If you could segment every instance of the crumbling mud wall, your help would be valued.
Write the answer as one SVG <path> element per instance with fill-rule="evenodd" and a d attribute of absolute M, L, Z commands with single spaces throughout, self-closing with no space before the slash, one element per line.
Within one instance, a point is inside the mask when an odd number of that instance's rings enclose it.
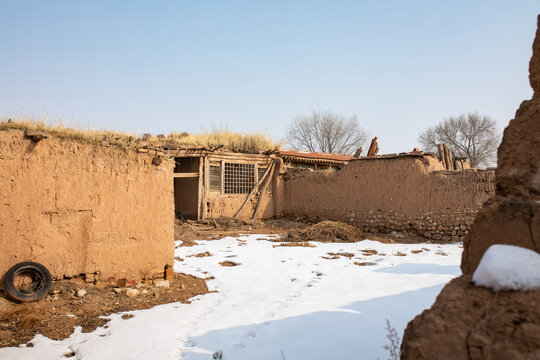
<path fill-rule="evenodd" d="M 494 192 L 495 188 L 494 172 L 478 170 L 445 171 L 439 161 L 431 157 L 401 156 L 403 157 L 353 160 L 338 172 L 288 172 L 285 176 L 285 193 L 283 211 L 285 215 L 336 220 L 347 222 L 358 226 L 367 232 L 386 233 L 393 231 L 412 232 L 430 239 L 441 241 L 461 241 L 469 229 L 479 208 Z"/>
<path fill-rule="evenodd" d="M 533 46 L 533 56 L 530 63 L 530 82 L 534 92 L 533 98 L 522 103 L 515 116 L 504 132 L 503 139 L 498 151 L 497 187 L 496 193 L 479 212 L 465 241 L 461 267 L 463 275 L 445 286 L 433 306 L 411 321 L 406 328 L 401 349 L 401 359 L 540 359 L 540 291 L 496 291 L 471 285 L 472 276 L 485 251 L 493 244 L 505 244 L 519 246 L 540 252 L 540 15 L 537 34 Z"/>
<path fill-rule="evenodd" d="M 0 277 L 15 263 L 29 260 L 39 262 L 46 266 L 55 278 L 85 274 L 96 274 L 103 279 L 111 278 L 123 278 L 136 280 L 162 271 L 167 264 L 172 265 L 174 256 L 174 206 L 172 172 L 173 162 L 165 159 L 157 166 L 152 164 L 152 156 L 123 150 L 113 146 L 109 147 L 79 143 L 75 141 L 49 137 L 36 143 L 26 137 L 22 130 L 3 130 L 0 134 Z"/>

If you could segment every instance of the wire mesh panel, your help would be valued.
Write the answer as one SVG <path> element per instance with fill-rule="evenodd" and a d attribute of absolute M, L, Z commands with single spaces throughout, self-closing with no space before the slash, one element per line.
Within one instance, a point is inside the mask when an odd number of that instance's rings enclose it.
<path fill-rule="evenodd" d="M 221 191 L 221 166 L 219 165 L 210 165 L 210 172 L 209 177 L 210 185 L 210 191 Z"/>
<path fill-rule="evenodd" d="M 247 164 L 225 163 L 224 176 L 224 192 L 227 194 L 246 194 L 250 192 L 254 185 L 255 171 L 255 165 Z"/>

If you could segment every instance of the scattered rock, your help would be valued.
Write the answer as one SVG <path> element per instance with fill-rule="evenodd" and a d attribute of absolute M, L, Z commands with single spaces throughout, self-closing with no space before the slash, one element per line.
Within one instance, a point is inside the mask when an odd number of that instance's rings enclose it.
<path fill-rule="evenodd" d="M 88 292 L 84 289 L 79 289 L 76 293 L 77 297 L 83 298 L 81 297 L 84 297 L 87 293 Z"/>
<path fill-rule="evenodd" d="M 167 288 L 171 285 L 170 284 L 168 280 L 154 280 L 154 285 L 157 287 L 162 287 Z"/>
<path fill-rule="evenodd" d="M 139 291 L 138 289 L 134 289 L 130 288 L 126 290 L 126 296 L 129 297 L 134 297 L 139 295 Z"/>
<path fill-rule="evenodd" d="M 124 291 L 120 288 L 113 288 L 113 292 L 117 294 L 120 294 Z"/>

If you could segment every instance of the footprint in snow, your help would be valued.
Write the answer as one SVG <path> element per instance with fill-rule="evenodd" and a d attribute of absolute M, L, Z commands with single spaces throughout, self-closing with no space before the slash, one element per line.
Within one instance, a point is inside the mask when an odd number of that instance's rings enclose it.
<path fill-rule="evenodd" d="M 247 337 L 251 337 L 252 338 L 256 337 L 256 332 L 254 331 L 249 331 L 243 336 Z"/>
<path fill-rule="evenodd" d="M 240 344 L 233 344 L 232 347 L 234 349 L 243 349 L 247 347 L 247 345 L 243 343 L 238 343 Z"/>

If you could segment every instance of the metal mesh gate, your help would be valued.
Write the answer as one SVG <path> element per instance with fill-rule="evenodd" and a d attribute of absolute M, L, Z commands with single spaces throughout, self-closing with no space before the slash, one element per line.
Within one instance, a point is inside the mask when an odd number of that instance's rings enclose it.
<path fill-rule="evenodd" d="M 229 163 L 225 163 L 224 174 L 224 190 L 225 194 L 246 194 L 250 192 L 254 185 L 255 175 L 255 165 L 245 164 Z"/>

